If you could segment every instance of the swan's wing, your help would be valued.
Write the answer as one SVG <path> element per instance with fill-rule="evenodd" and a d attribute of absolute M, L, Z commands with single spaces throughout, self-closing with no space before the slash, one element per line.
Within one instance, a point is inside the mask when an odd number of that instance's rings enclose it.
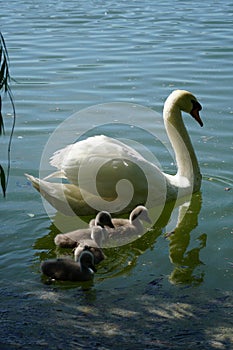
<path fill-rule="evenodd" d="M 98 135 L 68 146 L 56 152 L 51 159 L 51 165 L 58 168 L 58 172 L 53 173 L 51 177 L 56 176 L 66 178 L 73 184 L 77 185 L 83 190 L 91 193 L 95 196 L 109 197 L 118 198 L 119 189 L 127 195 L 131 191 L 130 186 L 135 193 L 135 198 L 139 198 L 137 203 L 145 203 L 147 197 L 147 193 L 151 188 L 152 183 L 156 193 L 154 198 L 161 198 L 164 196 L 166 179 L 158 167 L 145 159 L 141 154 L 131 147 L 120 141 L 103 135 Z M 128 181 L 120 182 L 123 179 Z"/>
<path fill-rule="evenodd" d="M 35 178 L 30 175 L 26 175 L 33 185 L 51 205 L 59 211 L 66 215 L 88 215 L 97 213 L 94 208 L 99 208 L 100 196 L 105 200 L 102 210 L 108 210 L 108 202 L 114 201 L 114 210 L 122 211 L 122 202 L 131 204 L 128 210 L 133 209 L 139 204 L 146 204 L 149 197 L 149 205 L 163 202 L 167 193 L 174 190 L 169 188 L 169 183 L 167 179 L 157 166 L 149 162 L 144 158 L 135 150 L 129 146 L 115 139 L 100 135 L 76 143 L 56 152 L 51 159 L 51 165 L 58 167 L 57 175 L 60 177 L 66 177 L 72 184 L 53 183 Z M 172 192 L 171 198 L 174 197 Z"/>
<path fill-rule="evenodd" d="M 89 192 L 82 189 L 82 190 L 77 186 L 72 184 L 54 183 L 50 182 L 40 179 L 28 174 L 24 174 L 27 178 L 32 184 L 35 189 L 58 211 L 65 215 L 70 216 L 74 216 L 76 215 L 81 216 L 96 215 L 98 211 L 105 210 L 109 210 L 109 206 L 113 205 L 115 211 L 119 211 L 119 213 L 127 213 L 134 208 L 138 203 L 138 201 L 142 202 L 142 200 L 137 198 L 133 199 L 129 206 L 129 207 L 122 206 L 122 198 L 120 197 L 119 199 L 113 196 L 107 197 L 101 197 Z"/>
<path fill-rule="evenodd" d="M 50 164 L 60 170 L 52 174 L 48 177 L 60 177 L 67 178 L 72 183 L 77 185 L 79 184 L 82 188 L 86 188 L 85 184 L 80 184 L 80 179 L 87 184 L 93 181 L 93 176 L 95 177 L 100 168 L 103 167 L 105 175 L 101 175 L 103 183 L 109 182 L 112 176 L 117 173 L 122 174 L 121 178 L 131 171 L 135 173 L 135 168 L 137 165 L 144 167 L 153 168 L 153 171 L 159 170 L 158 168 L 154 169 L 153 164 L 150 163 L 135 150 L 129 146 L 115 139 L 103 135 L 95 136 L 68 146 L 55 152 L 51 159 Z M 92 179 L 90 180 L 90 174 Z"/>
<path fill-rule="evenodd" d="M 140 186 L 142 187 L 137 187 L 137 182 L 138 178 L 133 174 L 130 180 L 134 181 L 134 191 L 132 199 L 128 202 L 128 190 L 127 185 L 124 192 L 127 198 L 125 206 L 121 203 L 125 201 L 121 194 L 119 198 L 115 192 L 115 186 L 112 191 L 111 184 L 107 187 L 107 191 L 111 192 L 111 196 L 104 196 L 96 195 L 78 187 L 78 186 L 72 184 L 54 183 L 39 179 L 31 175 L 25 174 L 27 178 L 32 184 L 35 189 L 57 210 L 65 215 L 72 216 L 76 215 L 81 216 L 96 215 L 97 212 L 101 210 L 108 210 L 108 211 L 113 202 L 113 208 L 115 212 L 124 213 L 128 213 L 136 207 L 139 203 L 144 204 L 149 208 L 162 204 L 164 200 L 164 189 L 166 197 L 166 189 L 158 185 L 164 184 L 164 175 L 161 179 L 158 172 L 155 177 L 151 181 L 152 185 L 147 191 L 147 183 Z"/>
<path fill-rule="evenodd" d="M 137 151 L 118 140 L 108 137 L 104 135 L 97 135 L 75 143 L 67 146 L 66 147 L 55 152 L 50 159 L 50 164 L 60 170 L 71 162 L 76 162 L 77 165 L 88 157 L 99 155 L 106 156 L 106 155 L 111 156 L 115 158 L 121 158 L 127 155 L 133 157 L 140 158 L 144 159 Z"/>
<path fill-rule="evenodd" d="M 62 170 L 57 170 L 59 171 L 56 171 L 43 178 L 45 180 L 47 180 L 53 178 L 59 178 L 66 179 L 66 175 L 65 174 Z"/>

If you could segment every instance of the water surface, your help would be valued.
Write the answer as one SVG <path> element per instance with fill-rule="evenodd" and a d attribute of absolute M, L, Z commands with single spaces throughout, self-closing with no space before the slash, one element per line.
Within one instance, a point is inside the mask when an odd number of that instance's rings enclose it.
<path fill-rule="evenodd" d="M 41 349 L 75 348 L 106 349 L 113 348 L 229 349 L 232 342 L 232 240 L 233 236 L 232 217 L 232 77 L 233 52 L 232 48 L 233 8 L 231 2 L 147 1 L 64 1 L 20 1 L 4 2 L 1 6 L 1 30 L 7 43 L 11 64 L 11 73 L 15 80 L 12 85 L 17 112 L 17 123 L 13 142 L 11 176 L 6 199 L 1 198 L 1 313 L 1 348 L 12 349 L 19 347 Z M 179 88 L 192 91 L 203 105 L 202 117 L 205 125 L 202 129 L 189 117 L 184 118 L 197 154 L 203 177 L 201 192 L 193 196 L 190 209 L 174 234 L 167 238 L 163 235 L 174 228 L 176 215 L 169 221 L 171 208 L 167 206 L 162 217 L 149 233 L 131 245 L 106 251 L 108 259 L 101 264 L 92 284 L 82 285 L 63 283 L 47 285 L 40 275 L 40 260 L 63 253 L 56 251 L 53 242 L 57 229 L 48 216 L 40 196 L 31 186 L 24 176 L 25 172 L 38 176 L 41 156 L 49 137 L 60 124 L 76 111 L 98 104 L 116 102 L 136 103 L 162 113 L 164 100 L 172 90 Z M 166 149 L 147 139 L 138 139 L 155 152 L 165 171 L 175 172 L 174 164 Z M 6 101 L 4 108 L 6 129 L 10 131 L 11 119 L 10 104 Z M 1 164 L 6 158 L 6 136 L 1 141 Z M 100 122 L 93 117 L 90 121 L 90 129 Z M 154 127 L 153 121 L 148 119 L 146 123 L 147 128 Z M 122 129 L 122 137 L 127 137 L 127 129 Z"/>

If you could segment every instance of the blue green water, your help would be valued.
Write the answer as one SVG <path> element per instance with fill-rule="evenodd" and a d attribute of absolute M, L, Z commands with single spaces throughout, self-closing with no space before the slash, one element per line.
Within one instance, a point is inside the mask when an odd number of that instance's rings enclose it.
<path fill-rule="evenodd" d="M 178 1 L 94 1 L 31 1 L 22 0 L 1 3 L 0 22 L 10 57 L 13 93 L 17 112 L 17 120 L 12 149 L 11 175 L 6 199 L 0 198 L 1 222 L 1 349 L 49 349 L 72 348 L 108 349 L 113 348 L 156 349 L 229 349 L 232 343 L 232 289 L 233 265 L 232 244 L 233 236 L 232 213 L 233 206 L 232 153 L 232 120 L 233 4 L 229 1 L 200 2 Z M 40 196 L 29 184 L 23 173 L 29 173 L 38 176 L 41 156 L 49 138 L 56 128 L 72 114 L 84 108 L 103 103 L 119 102 L 134 103 L 151 108 L 161 115 L 164 101 L 173 89 L 187 89 L 196 95 L 203 107 L 201 114 L 205 126 L 201 128 L 190 118 L 185 119 L 198 159 L 203 176 L 201 192 L 193 197 L 190 209 L 175 234 L 165 239 L 164 233 L 174 228 L 175 221 L 169 221 L 170 213 L 167 207 L 162 218 L 147 235 L 130 246 L 106 251 L 107 258 L 98 269 L 92 285 L 83 286 L 66 283 L 48 285 L 40 278 L 40 260 L 57 255 L 53 240 L 57 231 L 46 211 Z M 4 116 L 7 135 L 1 138 L 1 164 L 6 165 L 6 146 L 12 120 L 10 103 L 5 99 Z M 142 142 L 151 149 L 155 148 L 164 171 L 174 172 L 174 164 L 163 148 L 146 139 Z M 98 118 L 94 118 L 85 124 L 91 129 L 99 123 Z M 153 119 L 145 121 L 147 129 L 153 128 Z M 127 131 L 122 129 L 122 137 L 127 137 Z"/>

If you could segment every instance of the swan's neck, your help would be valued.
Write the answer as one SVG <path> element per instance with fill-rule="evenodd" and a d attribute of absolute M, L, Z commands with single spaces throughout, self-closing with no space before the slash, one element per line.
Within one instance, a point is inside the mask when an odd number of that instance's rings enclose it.
<path fill-rule="evenodd" d="M 164 121 L 166 130 L 171 143 L 174 150 L 177 166 L 177 173 L 174 178 L 176 182 L 178 187 L 193 187 L 193 191 L 199 190 L 201 181 L 201 176 L 199 167 L 197 159 L 189 136 L 183 122 L 181 111 L 175 104 L 170 105 L 168 109 L 165 103 L 164 114 Z"/>

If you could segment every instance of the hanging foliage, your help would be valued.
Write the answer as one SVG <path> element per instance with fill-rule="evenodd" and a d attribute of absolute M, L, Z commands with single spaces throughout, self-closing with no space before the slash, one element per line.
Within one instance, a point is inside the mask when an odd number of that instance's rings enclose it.
<path fill-rule="evenodd" d="M 16 117 L 16 113 L 14 104 L 13 97 L 9 84 L 11 79 L 9 71 L 9 58 L 6 46 L 5 41 L 1 32 L 0 33 L 0 136 L 5 134 L 4 121 L 2 113 L 2 100 L 3 102 L 2 96 L 6 93 L 9 98 L 12 106 L 13 112 L 13 117 L 12 128 L 10 133 L 7 152 L 8 156 L 7 163 L 7 167 L 6 174 L 1 163 L 0 165 L 0 182 L 3 194 L 5 198 L 7 186 L 9 178 L 10 168 L 10 163 L 11 157 L 10 159 L 11 146 L 13 135 L 15 124 Z"/>

